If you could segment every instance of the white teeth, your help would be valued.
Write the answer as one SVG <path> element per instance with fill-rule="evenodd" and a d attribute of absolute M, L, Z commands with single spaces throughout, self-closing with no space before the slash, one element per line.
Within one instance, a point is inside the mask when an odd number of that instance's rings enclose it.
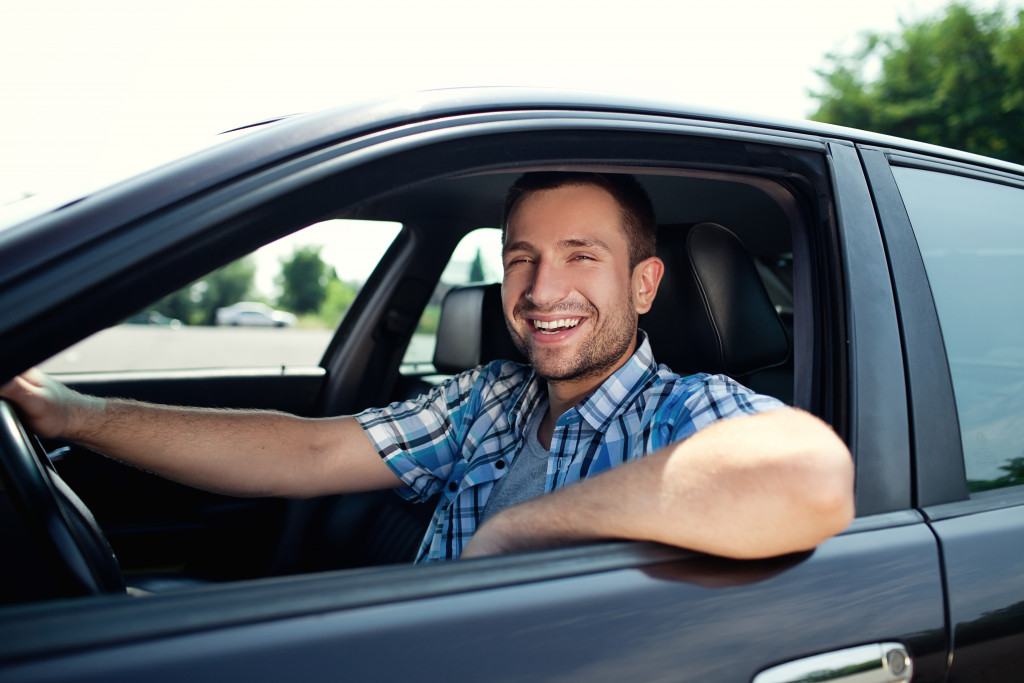
<path fill-rule="evenodd" d="M 581 318 L 569 318 L 563 319 L 549 321 L 533 320 L 534 325 L 538 330 L 551 333 L 563 328 L 567 329 L 572 328 L 579 324 Z"/>

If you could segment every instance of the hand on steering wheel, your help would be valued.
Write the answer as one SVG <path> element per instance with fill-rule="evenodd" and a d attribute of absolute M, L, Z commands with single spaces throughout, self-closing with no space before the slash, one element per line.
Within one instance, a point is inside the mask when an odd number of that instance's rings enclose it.
<path fill-rule="evenodd" d="M 125 583 L 116 559 L 105 537 L 90 511 L 59 476 L 37 438 L 27 430 L 12 405 L 0 400 L 0 465 L 7 489 L 21 518 L 20 522 L 43 565 L 39 571 L 27 572 L 39 585 L 28 586 L 24 592 L 40 597 L 68 597 L 93 594 L 125 593 Z"/>

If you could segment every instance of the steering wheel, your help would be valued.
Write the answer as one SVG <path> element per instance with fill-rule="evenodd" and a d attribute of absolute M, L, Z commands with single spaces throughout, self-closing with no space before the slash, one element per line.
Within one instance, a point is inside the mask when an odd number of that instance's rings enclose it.
<path fill-rule="evenodd" d="M 37 437 L 28 431 L 8 401 L 0 401 L 0 474 L 37 554 L 44 564 L 44 570 L 31 580 L 51 583 L 46 586 L 34 586 L 32 592 L 51 597 L 68 597 L 95 594 L 126 593 L 126 588 L 121 570 L 104 534 L 90 511 L 58 474 Z"/>

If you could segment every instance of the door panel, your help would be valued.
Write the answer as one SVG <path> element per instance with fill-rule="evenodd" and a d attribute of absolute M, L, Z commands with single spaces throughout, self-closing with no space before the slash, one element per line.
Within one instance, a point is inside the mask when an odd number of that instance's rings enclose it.
<path fill-rule="evenodd" d="M 90 508 L 104 530 L 130 582 L 132 574 L 170 573 L 217 580 L 248 578 L 263 575 L 272 561 L 285 521 L 288 503 L 281 499 L 242 499 L 199 491 L 119 463 L 76 446 L 67 446 L 54 462 L 61 475 Z M 312 416 L 325 374 L 319 367 L 300 371 L 242 371 L 139 373 L 101 373 L 62 377 L 71 387 L 92 395 L 121 397 L 173 405 L 267 409 Z"/>
<path fill-rule="evenodd" d="M 953 653 L 950 681 L 1002 681 L 1017 680 L 1024 669 L 1024 543 L 1024 504 L 940 520 L 933 524 L 942 546 L 948 584 L 950 620 L 953 630 Z M 948 514 L 961 505 L 950 505 L 928 510 L 937 516 Z"/>
<path fill-rule="evenodd" d="M 294 368 L 275 367 L 270 369 L 242 370 L 229 369 L 202 371 L 129 372 L 56 375 L 58 379 L 75 389 L 96 396 L 113 396 L 151 402 L 202 407 L 223 407 L 279 410 L 299 415 L 312 415 L 326 374 L 322 367 Z"/>
<path fill-rule="evenodd" d="M 329 680 L 341 678 L 388 680 L 435 679 L 456 680 L 750 680 L 759 670 L 794 659 L 866 643 L 896 641 L 905 645 L 914 661 L 915 681 L 941 681 L 946 659 L 941 581 L 934 535 L 914 514 L 904 513 L 856 522 L 862 530 L 831 539 L 810 554 L 763 561 L 732 561 L 663 548 L 652 565 L 650 545 L 621 544 L 399 569 L 317 575 L 157 597 L 148 605 L 140 600 L 80 606 L 62 622 L 40 609 L 25 611 L 23 621 L 0 622 L 0 663 L 7 652 L 32 653 L 31 660 L 0 670 L 3 676 L 57 678 L 73 673 L 78 678 L 113 681 L 138 679 L 199 680 L 231 678 Z M 51 627 L 47 647 L 28 642 L 29 628 Z M 93 637 L 88 626 L 96 619 L 105 625 Z"/>

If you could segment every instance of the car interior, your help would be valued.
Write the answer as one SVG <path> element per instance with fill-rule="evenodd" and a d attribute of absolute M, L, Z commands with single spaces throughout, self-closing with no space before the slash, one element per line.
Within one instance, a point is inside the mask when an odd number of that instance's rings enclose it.
<path fill-rule="evenodd" d="M 727 373 L 753 388 L 829 418 L 840 408 L 823 389 L 840 351 L 832 347 L 834 321 L 828 314 L 835 289 L 816 275 L 829 250 L 828 189 L 820 156 L 795 152 L 754 163 L 676 163 L 649 167 L 622 160 L 614 164 L 574 163 L 572 169 L 635 173 L 652 198 L 659 225 L 659 253 L 667 267 L 654 308 L 639 323 L 649 336 L 656 359 L 679 373 Z M 22 561 L 4 563 L 5 603 L 124 591 L 125 585 L 155 593 L 205 583 L 411 562 L 434 512 L 431 502 L 412 504 L 389 491 L 301 500 L 237 499 L 194 490 L 114 462 L 71 443 L 45 443 L 58 510 L 43 500 L 27 504 L 5 494 L 0 514 L 7 544 Z M 88 393 L 179 404 L 278 409 L 309 416 L 353 413 L 367 407 L 413 398 L 449 376 L 497 358 L 520 358 L 506 332 L 500 306 L 500 285 L 472 283 L 450 289 L 443 301 L 432 367 L 402 365 L 402 358 L 416 324 L 458 241 L 472 229 L 499 224 L 505 188 L 524 170 L 565 168 L 551 163 L 517 164 L 386 180 L 360 188 L 360 201 L 326 197 L 324 187 L 295 223 L 328 217 L 399 222 L 403 229 L 339 325 L 318 369 L 279 368 L 273 373 L 115 373 L 73 376 L 68 384 Z M 39 546 L 49 520 L 29 519 L 27 507 L 66 519 L 67 536 Z M 253 219 L 264 224 L 298 205 L 297 200 Z M 46 490 L 39 471 L 19 474 Z M 247 240 L 268 239 L 255 230 Z"/>

